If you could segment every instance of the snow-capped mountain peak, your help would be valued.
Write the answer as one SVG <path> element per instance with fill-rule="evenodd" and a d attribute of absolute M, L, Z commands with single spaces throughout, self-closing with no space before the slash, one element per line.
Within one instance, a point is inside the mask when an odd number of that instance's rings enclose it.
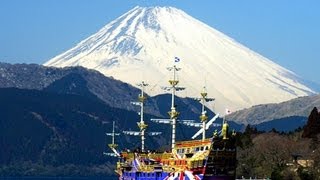
<path fill-rule="evenodd" d="M 171 7 L 141 7 L 137 6 L 105 26 L 96 33 L 81 42 L 74 47 L 48 61 L 44 65 L 61 67 L 68 66 L 82 66 L 98 70 L 106 75 L 134 85 L 145 79 L 151 85 L 146 91 L 151 95 L 165 93 L 158 87 L 167 85 L 170 74 L 165 68 L 173 64 L 175 55 L 182 60 L 176 65 L 182 68 L 178 75 L 181 86 L 186 86 L 187 90 L 177 95 L 193 97 L 198 96 L 203 86 L 207 87 L 209 95 L 216 98 L 215 109 L 221 112 L 227 107 L 235 110 L 258 104 L 285 101 L 299 96 L 303 96 L 314 93 L 311 89 L 299 82 L 299 77 L 293 73 L 265 58 L 220 32 L 188 15 L 181 10 Z"/>

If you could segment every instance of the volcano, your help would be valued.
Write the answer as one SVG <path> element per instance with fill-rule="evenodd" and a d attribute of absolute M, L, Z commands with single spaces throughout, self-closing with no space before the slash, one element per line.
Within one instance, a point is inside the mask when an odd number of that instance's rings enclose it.
<path fill-rule="evenodd" d="M 301 96 L 312 95 L 314 91 L 302 83 L 302 79 L 293 72 L 286 69 L 246 47 L 215 29 L 192 17 L 181 10 L 171 7 L 136 7 L 109 23 L 96 33 L 79 43 L 74 47 L 48 61 L 43 65 L 60 67 L 71 66 L 82 66 L 100 71 L 105 75 L 136 86 L 142 79 L 150 84 L 146 90 L 149 95 L 154 95 L 166 93 L 160 87 L 169 85 L 167 81 L 172 75 L 165 69 L 174 64 L 182 69 L 178 73 L 179 85 L 187 88 L 183 91 L 178 92 L 177 96 L 188 97 L 198 97 L 204 85 L 209 95 L 217 100 L 209 108 L 223 113 L 225 108 L 236 110 L 259 104 L 280 102 Z M 175 57 L 178 57 L 179 62 L 175 62 Z"/>

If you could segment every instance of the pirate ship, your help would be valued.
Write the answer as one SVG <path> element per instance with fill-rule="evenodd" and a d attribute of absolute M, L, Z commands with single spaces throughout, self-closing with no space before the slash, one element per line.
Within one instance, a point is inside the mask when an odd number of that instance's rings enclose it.
<path fill-rule="evenodd" d="M 172 95 L 170 112 L 168 112 L 170 119 L 150 119 L 157 123 L 164 123 L 172 125 L 171 151 L 167 152 L 150 152 L 144 148 L 145 133 L 147 126 L 143 119 L 143 105 L 146 98 L 143 90 L 146 85 L 143 81 L 140 85 L 141 89 L 141 93 L 138 98 L 141 109 L 140 114 L 141 118 L 138 124 L 140 131 L 136 132 L 132 131 L 124 131 L 125 134 L 137 135 L 141 136 L 141 151 L 125 151 L 120 153 L 116 150 L 117 146 L 114 142 L 114 136 L 119 135 L 114 132 L 107 135 L 112 135 L 113 139 L 112 144 L 108 145 L 113 151 L 112 155 L 120 158 L 117 163 L 115 172 L 119 175 L 119 179 L 124 180 L 152 180 L 150 179 L 159 180 L 179 179 L 190 180 L 227 180 L 235 179 L 236 161 L 235 133 L 229 133 L 229 128 L 227 123 L 224 119 L 220 132 L 216 129 L 211 137 L 206 138 L 206 130 L 211 126 L 218 126 L 214 122 L 220 114 L 216 114 L 212 119 L 208 121 L 208 117 L 204 108 L 204 102 L 214 100 L 207 97 L 207 93 L 204 88 L 199 99 L 202 105 L 202 111 L 200 117 L 200 123 L 189 121 L 178 120 L 179 113 L 175 107 L 175 92 L 183 88 L 177 86 L 179 82 L 176 77 L 176 73 L 181 69 L 174 65 L 167 69 L 173 72 L 173 79 L 169 80 L 170 85 L 169 89 Z M 176 125 L 178 121 L 186 125 L 200 127 L 200 129 L 192 138 L 192 140 L 176 142 Z M 159 135 L 161 132 L 148 132 L 152 135 Z M 202 133 L 202 138 L 198 140 L 193 139 Z"/>

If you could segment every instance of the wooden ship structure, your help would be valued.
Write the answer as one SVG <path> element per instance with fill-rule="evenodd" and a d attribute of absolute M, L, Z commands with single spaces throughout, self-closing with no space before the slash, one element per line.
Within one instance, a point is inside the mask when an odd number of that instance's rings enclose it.
<path fill-rule="evenodd" d="M 198 99 L 202 105 L 202 110 L 199 123 L 188 121 L 178 120 L 179 113 L 175 106 L 175 95 L 176 91 L 183 89 L 177 86 L 179 82 L 176 77 L 176 73 L 181 69 L 174 65 L 167 69 L 173 73 L 173 77 L 169 81 L 170 87 L 168 87 L 172 94 L 170 111 L 168 112 L 170 119 L 150 119 L 157 123 L 164 123 L 172 125 L 171 151 L 158 152 L 146 151 L 144 143 L 147 126 L 143 119 L 143 104 L 146 98 L 143 90 L 146 85 L 143 81 L 140 85 L 141 89 L 141 93 L 138 98 L 139 102 L 135 103 L 141 107 L 140 116 L 141 118 L 138 124 L 140 131 L 124 131 L 125 134 L 141 136 L 141 151 L 131 151 L 117 152 L 117 146 L 114 142 L 114 137 L 119 134 L 115 133 L 113 128 L 113 133 L 106 134 L 113 137 L 112 144 L 108 145 L 114 153 L 106 153 L 106 155 L 111 155 L 119 158 L 115 171 L 118 175 L 120 180 L 228 180 L 235 179 L 236 173 L 236 156 L 235 133 L 230 133 L 228 124 L 225 119 L 220 127 L 214 122 L 220 114 L 216 114 L 212 119 L 208 120 L 204 106 L 206 101 L 212 101 L 213 99 L 207 97 L 205 86 Z M 176 141 L 176 126 L 177 122 L 190 126 L 199 127 L 200 129 L 189 141 Z M 221 130 L 215 130 L 211 137 L 206 137 L 206 130 L 211 126 L 215 126 Z M 149 132 L 148 135 L 159 135 L 161 132 Z M 202 139 L 196 139 L 201 133 Z"/>

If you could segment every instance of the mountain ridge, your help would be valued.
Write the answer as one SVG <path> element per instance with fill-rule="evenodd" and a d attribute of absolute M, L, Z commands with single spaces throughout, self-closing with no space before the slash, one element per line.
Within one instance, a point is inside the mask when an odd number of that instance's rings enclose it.
<path fill-rule="evenodd" d="M 75 67 L 61 68 L 49 67 L 33 64 L 14 64 L 0 63 L 0 88 L 14 87 L 22 89 L 32 89 L 48 91 L 63 94 L 73 94 L 101 100 L 109 106 L 136 112 L 138 111 L 137 107 L 130 105 L 132 101 L 135 101 L 140 91 L 128 84 L 109 78 L 94 70 L 90 70 L 82 67 Z M 229 120 L 239 124 L 235 125 L 236 129 L 241 129 L 238 125 L 245 124 L 257 125 L 263 123 L 270 128 L 270 122 L 279 119 L 287 119 L 292 116 L 304 117 L 306 121 L 308 115 L 313 107 L 320 107 L 319 95 L 313 95 L 315 96 L 300 97 L 287 102 L 276 104 L 268 104 L 258 105 L 234 112 L 226 117 Z M 171 105 L 171 95 L 167 94 L 160 94 L 162 95 L 152 96 L 147 98 L 145 112 L 158 117 L 167 118 L 167 112 Z M 201 112 L 201 105 L 192 98 L 179 98 L 176 99 L 177 110 L 181 113 L 180 118 L 184 118 L 198 120 L 198 116 Z M 212 118 L 213 112 L 209 110 L 215 108 L 215 103 L 206 104 L 208 116 Z M 296 123 L 298 126 L 302 121 Z M 280 125 L 276 126 L 281 130 Z M 113 93 L 113 91 L 118 91 L 118 93 Z"/>
<path fill-rule="evenodd" d="M 320 107 L 320 94 L 310 96 L 300 97 L 284 102 L 279 103 L 267 104 L 258 105 L 248 108 L 234 112 L 226 117 L 233 121 L 238 123 L 256 125 L 254 124 L 259 124 L 273 120 L 280 119 L 292 116 L 296 116 L 305 117 L 305 121 L 314 107 Z"/>
<path fill-rule="evenodd" d="M 92 98 L 98 98 L 108 105 L 112 107 L 133 111 L 137 111 L 136 107 L 131 105 L 131 102 L 136 100 L 140 90 L 130 85 L 106 76 L 95 70 L 91 70 L 83 67 L 70 67 L 62 68 L 50 67 L 34 64 L 16 64 L 0 63 L 0 88 L 7 88 L 14 87 L 22 89 L 32 89 L 48 91 L 63 94 L 71 94 L 84 96 Z M 167 111 L 171 106 L 171 95 L 170 97 L 166 94 L 151 97 L 146 94 L 147 98 L 145 112 L 158 117 L 167 117 Z M 200 104 L 192 98 L 179 98 L 176 102 L 179 111 L 184 111 L 185 113 L 181 114 L 182 117 L 198 119 L 198 114 L 200 114 Z M 209 109 L 207 113 L 211 114 L 212 113 Z M 182 107 L 187 109 L 181 109 Z"/>
<path fill-rule="evenodd" d="M 82 67 L 68 67 L 64 68 L 48 67 L 36 64 L 16 64 L 0 63 L 0 87 L 4 88 L 9 87 L 14 87 L 22 89 L 33 89 L 42 90 L 50 85 L 56 81 L 70 74 L 76 74 L 80 75 L 82 79 L 86 80 L 86 86 L 91 93 L 111 106 L 123 109 L 127 108 L 127 110 L 133 110 L 132 106 L 127 106 L 131 100 L 136 98 L 137 94 L 139 93 L 139 89 L 115 79 L 106 77 L 102 74 L 96 70 L 92 70 Z M 69 79 L 70 84 L 73 79 Z"/>

